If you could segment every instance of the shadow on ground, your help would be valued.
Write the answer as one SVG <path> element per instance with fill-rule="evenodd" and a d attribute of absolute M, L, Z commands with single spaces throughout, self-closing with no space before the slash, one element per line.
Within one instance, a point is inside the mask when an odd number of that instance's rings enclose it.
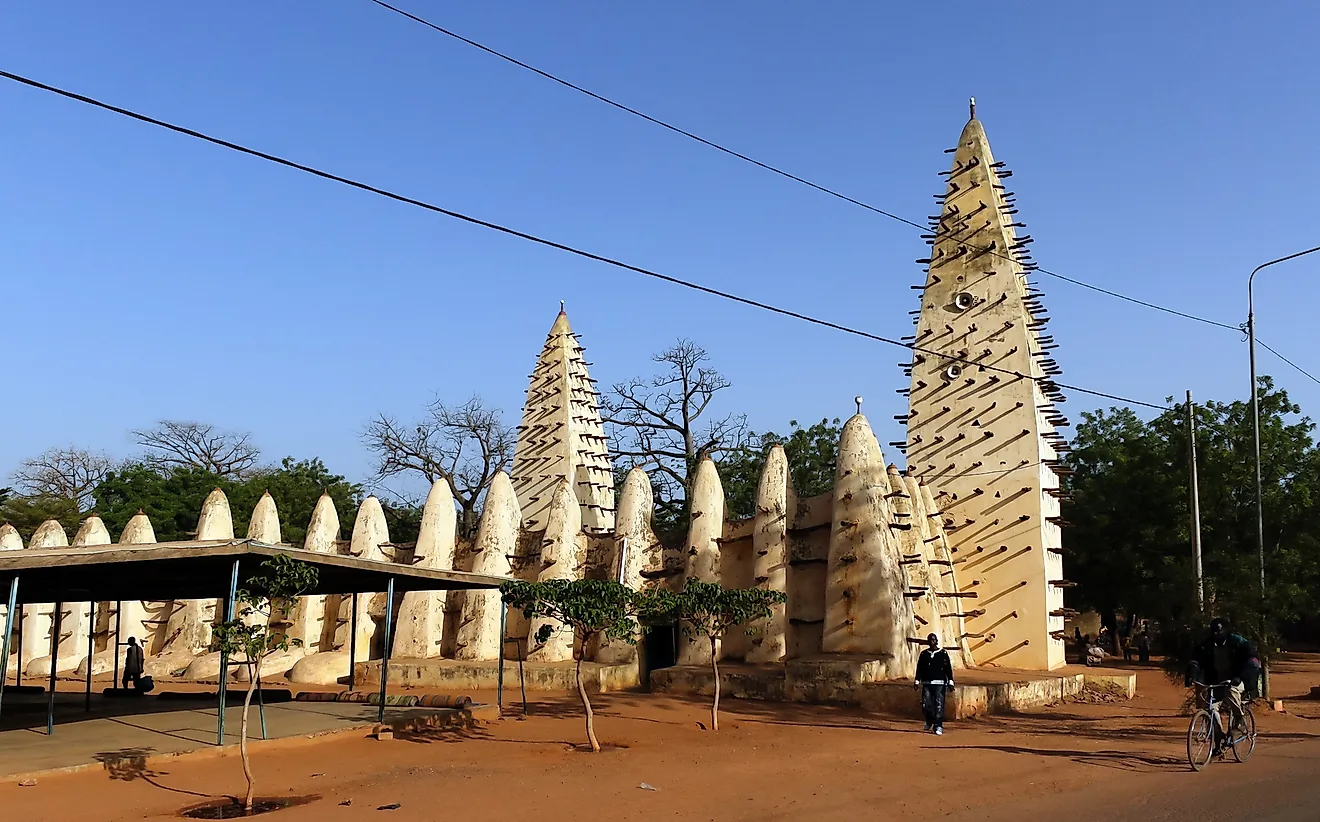
<path fill-rule="evenodd" d="M 1148 755 L 1129 751 L 1106 750 L 1086 751 L 1063 749 L 1036 748 L 1011 745 L 955 745 L 951 746 L 940 746 L 937 750 L 982 750 L 1042 757 L 1066 757 L 1077 763 L 1135 772 L 1163 772 L 1184 771 L 1188 769 L 1186 760 L 1171 756 Z"/>
<path fill-rule="evenodd" d="M 93 760 L 101 762 L 111 781 L 122 781 L 126 782 L 141 781 L 163 791 L 208 799 L 222 798 L 215 795 L 177 788 L 161 783 L 160 778 L 170 775 L 168 771 L 161 771 L 151 768 L 148 762 L 149 757 L 155 753 L 155 749 L 148 747 L 118 749 L 114 751 L 99 752 L 93 755 Z"/>

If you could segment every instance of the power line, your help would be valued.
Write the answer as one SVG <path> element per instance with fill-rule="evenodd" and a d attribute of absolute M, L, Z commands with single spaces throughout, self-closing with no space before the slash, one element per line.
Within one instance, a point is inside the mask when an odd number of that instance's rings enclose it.
<path fill-rule="evenodd" d="M 406 11 L 381 0 L 369 0 L 375 4 L 505 61 L 641 119 L 761 168 L 873 212 L 924 231 L 925 226 L 833 190 L 756 159 L 638 110 L 573 83 Z"/>
<path fill-rule="evenodd" d="M 1213 326 L 1234 331 L 1240 331 L 1240 327 L 1184 312 L 1139 299 L 1110 290 L 1036 266 L 1033 270 L 1043 273 L 1069 283 L 1119 299 L 1152 309 Z M 995 253 L 999 256 L 1004 256 L 990 249 L 990 253 Z"/>
<path fill-rule="evenodd" d="M 759 160 L 574 83 L 407 11 L 382 0 L 370 0 L 370 2 L 431 29 L 614 108 L 726 154 L 823 193 L 924 232 L 926 226 Z M 1240 331 L 1241 327 L 1153 303 L 1080 280 L 1034 264 L 1030 269 L 1076 286 L 1153 310 L 1231 331 Z M 1308 378 L 1320 384 L 1320 380 L 1276 350 L 1262 342 L 1262 346 Z M 993 248 L 972 246 L 979 250 L 1008 261 L 1020 264 L 1017 260 Z"/>
<path fill-rule="evenodd" d="M 379 6 L 438 32 L 605 104 L 721 152 L 823 193 L 924 232 L 926 226 L 759 160 L 564 79 L 381 0 L 368 0 Z M 1237 331 L 1239 327 L 1163 306 L 1107 289 L 1034 265 L 1030 269 L 1063 281 L 1115 298 L 1158 311 L 1221 328 Z M 973 247 L 1014 263 L 1019 261 L 992 248 Z"/>
<path fill-rule="evenodd" d="M 1314 382 L 1320 385 L 1320 379 L 1313 375 L 1279 352 L 1261 340 L 1257 336 L 1256 342 L 1296 370 Z"/>
<path fill-rule="evenodd" d="M 961 363 L 982 371 L 993 371 L 1048 384 L 1072 391 L 1159 410 L 1167 410 L 1165 406 L 1063 383 L 981 363 L 888 338 L 678 278 L 475 217 L 322 170 L 117 106 L 0 69 L 1 77 L 129 118 L 315 176 L 538 244 L 693 290 L 856 336 Z"/>

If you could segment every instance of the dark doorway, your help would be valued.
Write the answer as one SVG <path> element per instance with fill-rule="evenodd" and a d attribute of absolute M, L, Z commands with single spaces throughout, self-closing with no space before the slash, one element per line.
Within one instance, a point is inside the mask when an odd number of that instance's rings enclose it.
<path fill-rule="evenodd" d="M 678 629 L 676 624 L 652 624 L 644 626 L 640 654 L 642 668 L 640 672 L 643 685 L 649 691 L 650 672 L 656 670 L 677 665 L 677 647 Z"/>

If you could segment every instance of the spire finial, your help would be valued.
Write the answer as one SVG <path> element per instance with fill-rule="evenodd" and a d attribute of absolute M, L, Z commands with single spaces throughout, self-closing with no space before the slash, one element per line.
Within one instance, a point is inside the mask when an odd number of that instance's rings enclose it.
<path fill-rule="evenodd" d="M 856 404 L 857 408 L 857 414 L 861 416 L 862 410 L 863 397 L 859 395 L 860 396 L 855 396 L 854 400 Z"/>
<path fill-rule="evenodd" d="M 560 302 L 560 313 L 562 314 L 566 313 L 565 308 L 565 301 L 561 299 Z"/>
<path fill-rule="evenodd" d="M 969 119 L 976 120 L 976 105 L 975 96 L 969 98 L 969 105 L 970 115 Z"/>

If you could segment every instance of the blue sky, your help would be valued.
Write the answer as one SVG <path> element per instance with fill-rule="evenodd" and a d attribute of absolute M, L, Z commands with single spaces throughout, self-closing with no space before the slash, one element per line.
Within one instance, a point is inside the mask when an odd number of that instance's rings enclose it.
<path fill-rule="evenodd" d="M 410 417 L 436 396 L 457 402 L 477 393 L 515 420 L 534 358 L 563 298 L 603 385 L 652 370 L 648 357 L 682 335 L 700 342 L 732 383 L 720 410 L 745 412 L 757 430 L 849 412 L 858 393 L 883 442 L 899 438 L 903 351 L 675 288 L 254 160 L 0 80 L 0 257 L 6 349 L 0 420 L 0 475 L 47 446 L 75 444 L 130 455 L 129 429 L 162 418 L 190 418 L 253 432 L 268 458 L 322 456 L 332 469 L 360 480 L 372 469 L 358 432 L 379 411 Z M 1008 162 L 1038 263 L 1066 275 L 1235 325 L 1245 319 L 1245 275 L 1256 263 L 1320 243 L 1308 185 L 1320 174 L 1313 37 L 1320 12 L 1311 4 L 996 3 L 854 3 L 397 2 L 406 8 L 549 71 L 878 206 L 924 223 L 973 94 L 997 157 Z M 805 188 L 603 106 L 363 1 L 117 3 L 45 1 L 9 4 L 0 31 L 0 67 L 422 199 L 641 265 L 892 337 L 907 334 L 926 247 L 915 230 Z M 1042 277 L 1065 381 L 1154 402 L 1190 388 L 1201 398 L 1233 399 L 1246 393 L 1246 347 L 1239 335 L 1126 304 Z M 1311 334 L 1320 255 L 1266 272 L 1257 286 L 1260 336 L 1314 371 L 1320 365 Z M 1262 367 L 1314 411 L 1318 387 L 1262 351 Z M 1074 393 L 1064 408 L 1072 417 L 1103 402 Z"/>

